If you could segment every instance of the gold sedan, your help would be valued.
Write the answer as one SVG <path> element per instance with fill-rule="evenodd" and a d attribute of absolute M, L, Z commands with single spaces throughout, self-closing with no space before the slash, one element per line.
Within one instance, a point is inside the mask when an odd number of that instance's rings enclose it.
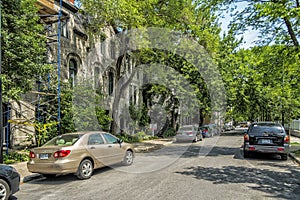
<path fill-rule="evenodd" d="M 98 132 L 95 131 L 91 132 L 80 132 L 64 134 L 54 138 L 41 147 L 34 148 L 30 152 L 30 159 L 26 166 L 30 172 L 43 174 L 45 176 L 52 176 L 58 174 L 64 174 L 73 173 L 80 179 L 87 179 L 91 177 L 94 169 L 122 162 L 125 165 L 131 165 L 133 162 L 134 154 L 134 150 L 132 145 L 124 142 L 111 134 L 104 132 Z"/>

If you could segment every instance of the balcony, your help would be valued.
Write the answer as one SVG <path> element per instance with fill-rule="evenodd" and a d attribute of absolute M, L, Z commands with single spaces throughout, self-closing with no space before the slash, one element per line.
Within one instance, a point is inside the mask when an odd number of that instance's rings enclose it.
<path fill-rule="evenodd" d="M 39 14 L 46 15 L 50 15 L 57 14 L 57 10 L 55 10 L 54 5 L 54 1 L 56 0 L 39 0 L 37 1 L 37 5 L 39 8 Z"/>

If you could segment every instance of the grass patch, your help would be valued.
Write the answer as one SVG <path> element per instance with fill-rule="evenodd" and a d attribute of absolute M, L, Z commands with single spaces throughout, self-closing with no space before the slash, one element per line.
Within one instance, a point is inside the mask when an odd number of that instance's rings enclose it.
<path fill-rule="evenodd" d="M 292 142 L 291 145 L 294 146 L 300 146 L 300 143 L 296 142 Z"/>
<path fill-rule="evenodd" d="M 300 150 L 296 150 L 298 151 L 292 152 L 298 157 L 300 157 Z"/>

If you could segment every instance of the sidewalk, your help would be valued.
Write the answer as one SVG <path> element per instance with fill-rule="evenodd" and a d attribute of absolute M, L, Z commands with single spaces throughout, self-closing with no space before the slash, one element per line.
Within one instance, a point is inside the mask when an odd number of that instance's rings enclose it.
<path fill-rule="evenodd" d="M 134 146 L 135 153 L 144 153 L 156 150 L 161 148 L 166 145 L 170 144 L 174 141 L 171 139 L 157 139 L 153 140 L 149 140 L 133 144 Z M 11 164 L 20 174 L 21 178 L 21 183 L 27 182 L 34 179 L 42 178 L 42 175 L 41 175 L 37 173 L 32 173 L 27 170 L 27 162 L 21 162 L 17 163 Z"/>
<path fill-rule="evenodd" d="M 296 154 L 292 153 L 298 150 L 300 150 L 300 138 L 299 137 L 291 136 L 291 143 L 290 156 L 293 160 L 299 164 L 300 164 L 300 157 L 295 155 Z M 298 143 L 299 145 L 293 145 L 293 143 Z"/>

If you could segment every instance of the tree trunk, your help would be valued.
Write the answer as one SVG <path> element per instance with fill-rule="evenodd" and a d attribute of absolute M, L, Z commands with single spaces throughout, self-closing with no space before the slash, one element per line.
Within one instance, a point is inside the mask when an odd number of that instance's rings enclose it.
<path fill-rule="evenodd" d="M 290 36 L 292 40 L 294 45 L 298 47 L 299 45 L 299 43 L 296 36 L 291 24 L 291 23 L 285 16 L 284 20 L 288 30 Z"/>

